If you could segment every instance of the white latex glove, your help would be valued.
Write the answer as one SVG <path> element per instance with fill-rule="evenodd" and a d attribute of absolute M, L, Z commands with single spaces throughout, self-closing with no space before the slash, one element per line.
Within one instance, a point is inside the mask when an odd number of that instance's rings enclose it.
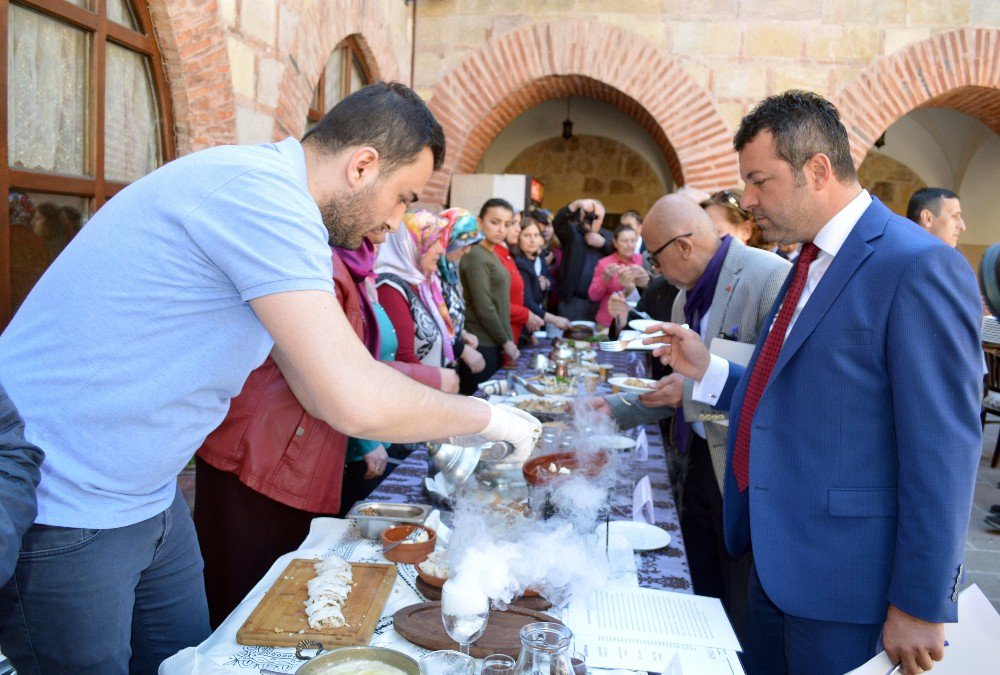
<path fill-rule="evenodd" d="M 512 444 L 514 448 L 513 454 L 507 461 L 523 462 L 528 459 L 541 433 L 541 423 L 534 417 L 528 413 L 508 405 L 491 404 L 482 399 L 472 399 L 490 407 L 491 416 L 487 427 L 477 434 L 453 437 L 449 440 L 453 444 L 463 446 L 478 446 L 489 442 L 506 441 Z"/>

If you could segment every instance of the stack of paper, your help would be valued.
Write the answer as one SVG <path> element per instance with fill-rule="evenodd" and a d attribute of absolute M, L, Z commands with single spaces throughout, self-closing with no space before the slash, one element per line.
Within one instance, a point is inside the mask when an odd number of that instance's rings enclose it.
<path fill-rule="evenodd" d="M 573 631 L 576 649 L 584 653 L 589 668 L 618 668 L 662 673 L 694 675 L 733 674 L 743 673 L 737 654 L 741 648 L 720 601 L 716 599 L 673 592 L 642 588 L 609 587 L 594 594 L 585 606 L 571 606 L 563 616 L 564 623 Z"/>

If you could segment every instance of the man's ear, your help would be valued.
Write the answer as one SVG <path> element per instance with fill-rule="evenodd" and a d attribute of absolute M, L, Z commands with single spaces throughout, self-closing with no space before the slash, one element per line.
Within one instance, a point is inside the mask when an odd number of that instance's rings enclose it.
<path fill-rule="evenodd" d="M 377 179 L 380 166 L 380 157 L 377 150 L 369 146 L 357 148 L 350 156 L 347 167 L 347 181 L 350 188 L 355 188 L 373 183 Z"/>
<path fill-rule="evenodd" d="M 815 190 L 824 190 L 830 182 L 835 179 L 832 170 L 832 165 L 827 155 L 823 153 L 816 153 L 808 160 L 803 168 L 810 176 Z"/>
<path fill-rule="evenodd" d="M 933 222 L 935 216 L 931 210 L 925 208 L 920 211 L 919 219 L 919 223 L 921 227 L 929 230 Z"/>

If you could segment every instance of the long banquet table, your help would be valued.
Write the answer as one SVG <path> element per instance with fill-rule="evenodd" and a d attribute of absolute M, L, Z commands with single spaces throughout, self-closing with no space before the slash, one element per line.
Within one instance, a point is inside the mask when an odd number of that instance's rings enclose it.
<path fill-rule="evenodd" d="M 299 549 L 282 556 L 220 627 L 201 645 L 183 650 L 163 663 L 160 668 L 161 675 L 238 673 L 255 675 L 263 668 L 281 672 L 293 672 L 303 662 L 296 659 L 293 649 L 238 645 L 235 634 L 292 559 L 322 557 L 333 553 L 353 562 L 385 562 L 375 544 L 361 537 L 353 521 L 317 517 L 308 536 Z M 653 494 L 655 523 L 672 534 L 670 544 L 663 549 L 635 554 L 639 586 L 691 593 L 691 581 L 665 454 L 659 429 L 655 424 L 645 428 L 649 449 L 646 461 L 639 461 L 634 452 L 626 466 L 625 488 L 612 493 L 612 510 L 616 519 L 630 519 L 632 515 L 632 486 L 644 476 L 649 476 Z M 428 471 L 426 450 L 419 445 L 386 479 L 369 498 L 373 500 L 418 503 L 428 503 L 430 499 L 422 483 Z M 399 564 L 397 581 L 375 630 L 371 644 L 399 649 L 417 656 L 425 651 L 404 640 L 392 629 L 392 616 L 398 609 L 426 600 L 417 590 L 414 567 Z M 598 362 L 612 364 L 617 372 L 622 373 L 645 361 L 645 356 L 634 352 L 612 353 L 598 352 Z M 528 374 L 527 364 L 536 352 L 550 348 L 544 340 L 539 346 L 523 349 L 517 371 Z M 597 393 L 608 391 L 603 383 Z M 496 377 L 504 377 L 501 369 Z"/>

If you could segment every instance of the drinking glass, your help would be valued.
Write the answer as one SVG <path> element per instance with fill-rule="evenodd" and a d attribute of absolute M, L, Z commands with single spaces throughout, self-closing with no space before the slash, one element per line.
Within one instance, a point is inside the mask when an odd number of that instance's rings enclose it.
<path fill-rule="evenodd" d="M 474 675 L 475 663 L 471 656 L 451 650 L 442 650 L 429 653 L 420 659 L 419 664 L 420 675 Z"/>
<path fill-rule="evenodd" d="M 447 582 L 442 589 L 442 619 L 446 633 L 460 645 L 461 653 L 466 655 L 470 654 L 470 645 L 482 636 L 485 631 L 489 616 L 489 602 L 487 598 L 484 611 L 474 611 L 481 606 L 474 597 L 470 603 L 470 597 L 450 592 L 448 587 L 451 582 Z M 449 612 L 444 608 L 459 608 L 461 612 Z"/>
<path fill-rule="evenodd" d="M 486 657 L 483 662 L 483 666 L 480 675 L 514 675 L 516 666 L 516 660 L 509 656 L 502 654 L 495 654 Z"/>

